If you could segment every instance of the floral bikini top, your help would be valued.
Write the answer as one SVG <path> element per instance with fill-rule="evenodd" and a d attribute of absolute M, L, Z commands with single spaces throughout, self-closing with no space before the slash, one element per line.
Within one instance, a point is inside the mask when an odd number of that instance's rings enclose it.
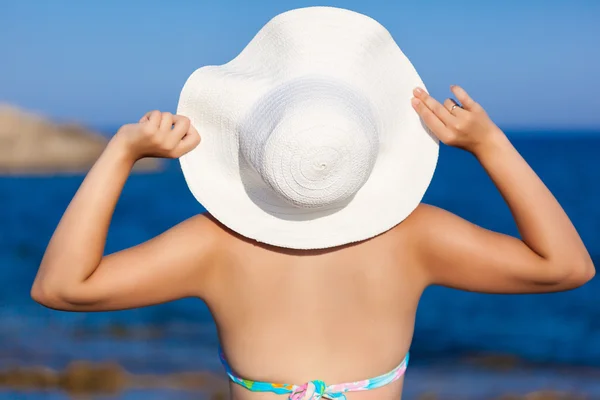
<path fill-rule="evenodd" d="M 346 383 L 327 385 L 322 380 L 315 380 L 299 385 L 252 381 L 237 376 L 231 369 L 227 361 L 221 348 L 219 348 L 219 353 L 221 361 L 230 379 L 235 383 L 242 386 L 251 391 L 258 392 L 270 392 L 278 394 L 289 394 L 288 400 L 316 400 L 327 399 L 346 400 L 345 392 L 370 390 L 384 386 L 399 379 L 405 373 L 409 359 L 408 353 L 402 362 L 392 370 L 382 375 L 369 379 Z"/>

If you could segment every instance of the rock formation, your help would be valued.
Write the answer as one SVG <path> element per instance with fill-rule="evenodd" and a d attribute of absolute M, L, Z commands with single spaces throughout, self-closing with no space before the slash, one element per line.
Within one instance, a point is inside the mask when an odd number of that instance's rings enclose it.
<path fill-rule="evenodd" d="M 225 399 L 228 391 L 228 382 L 226 377 L 208 372 L 182 372 L 165 375 L 142 375 L 132 374 L 128 372 L 118 364 L 111 362 L 104 362 L 96 363 L 80 360 L 71 362 L 64 370 L 58 371 L 44 366 L 16 367 L 0 370 L 0 390 L 7 388 L 22 391 L 40 391 L 59 390 L 74 394 L 114 394 L 133 389 L 167 388 L 194 391 L 200 391 L 211 394 L 211 399 Z"/>
<path fill-rule="evenodd" d="M 85 173 L 93 164 L 107 144 L 108 138 L 75 124 L 58 124 L 36 115 L 28 113 L 11 106 L 0 104 L 0 174 L 37 174 L 45 175 L 71 173 Z M 160 168 L 160 162 L 156 159 L 143 159 L 136 163 L 134 170 L 139 171 L 152 171 Z"/>

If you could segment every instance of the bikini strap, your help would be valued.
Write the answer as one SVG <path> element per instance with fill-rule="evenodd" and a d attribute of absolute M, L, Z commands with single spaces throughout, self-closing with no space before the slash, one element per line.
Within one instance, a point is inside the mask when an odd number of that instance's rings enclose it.
<path fill-rule="evenodd" d="M 315 380 L 307 382 L 301 385 L 283 384 L 255 381 L 244 379 L 238 376 L 233 372 L 226 359 L 222 349 L 219 345 L 219 355 L 222 363 L 231 381 L 251 391 L 258 392 L 271 392 L 277 394 L 289 394 L 289 400 L 318 400 L 323 399 L 346 400 L 345 392 L 369 390 L 384 386 L 397 380 L 405 373 L 409 359 L 408 353 L 402 362 L 392 370 L 382 375 L 369 379 L 347 383 L 337 384 L 327 386 L 322 380 Z"/>

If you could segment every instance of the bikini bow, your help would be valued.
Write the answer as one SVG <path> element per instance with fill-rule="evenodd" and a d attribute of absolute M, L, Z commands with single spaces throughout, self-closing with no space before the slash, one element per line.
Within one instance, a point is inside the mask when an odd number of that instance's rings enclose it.
<path fill-rule="evenodd" d="M 346 400 L 346 396 L 342 393 L 332 393 L 327 391 L 327 385 L 323 381 L 319 380 L 314 380 L 306 383 L 295 388 L 291 395 L 290 394 L 289 400 L 310 400 L 333 399 Z"/>

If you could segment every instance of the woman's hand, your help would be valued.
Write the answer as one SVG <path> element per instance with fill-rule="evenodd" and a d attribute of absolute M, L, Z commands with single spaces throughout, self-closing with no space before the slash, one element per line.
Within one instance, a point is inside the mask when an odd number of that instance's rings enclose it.
<path fill-rule="evenodd" d="M 442 105 L 422 89 L 417 87 L 414 91 L 413 106 L 430 130 L 446 145 L 461 148 L 474 153 L 496 138 L 505 135 L 489 117 L 483 108 L 470 97 L 465 90 L 458 86 L 451 86 L 451 90 L 461 103 L 462 107 L 450 99 L 446 99 Z"/>
<path fill-rule="evenodd" d="M 144 115 L 137 124 L 128 124 L 121 127 L 113 139 L 124 146 L 129 157 L 134 161 L 145 157 L 178 158 L 195 148 L 200 142 L 200 136 L 187 117 L 172 114 L 168 112 L 162 112 L 155 110 Z"/>

